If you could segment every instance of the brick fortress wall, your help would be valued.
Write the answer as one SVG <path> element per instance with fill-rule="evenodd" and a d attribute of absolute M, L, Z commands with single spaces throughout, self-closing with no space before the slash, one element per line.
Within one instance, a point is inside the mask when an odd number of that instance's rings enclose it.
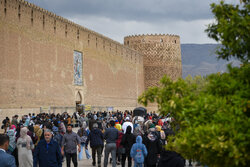
<path fill-rule="evenodd" d="M 137 97 L 144 91 L 143 59 L 142 55 L 134 50 L 100 34 L 83 27 L 34 5 L 22 0 L 0 0 L 0 86 L 0 115 L 6 115 L 5 111 L 18 108 L 18 113 L 22 107 L 22 112 L 25 112 L 25 107 L 30 109 L 42 106 L 75 106 L 75 102 L 80 100 L 82 104 L 87 104 L 95 106 L 112 106 L 117 109 L 122 108 L 132 108 L 137 106 Z M 74 72 L 73 55 L 74 51 L 78 51 L 82 53 L 83 57 L 83 86 L 77 86 L 74 83 Z M 15 114 L 15 110 L 11 111 Z"/>
<path fill-rule="evenodd" d="M 180 41 L 180 37 L 176 35 L 159 35 L 142 35 L 128 36 L 124 38 L 124 45 L 129 47 L 143 54 L 144 74 L 144 84 L 145 88 L 153 86 L 157 86 L 159 81 L 166 73 L 171 79 L 175 80 L 182 77 L 182 71 L 181 54 Z"/>

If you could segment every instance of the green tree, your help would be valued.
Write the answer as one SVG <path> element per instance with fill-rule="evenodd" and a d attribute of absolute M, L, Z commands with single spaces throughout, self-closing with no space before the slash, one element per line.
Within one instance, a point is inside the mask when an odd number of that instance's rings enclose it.
<path fill-rule="evenodd" d="M 175 82 L 165 76 L 160 80 L 161 86 L 150 88 L 139 97 L 139 102 L 145 105 L 149 102 L 157 102 L 160 114 L 165 115 L 170 112 L 180 127 L 180 131 L 176 133 L 176 136 L 172 137 L 174 140 L 169 139 L 167 149 L 173 150 L 181 154 L 187 159 L 193 159 L 208 165 L 210 167 L 218 167 L 225 166 L 236 167 L 247 166 L 250 162 L 250 109 L 249 111 L 250 103 L 250 88 L 249 84 L 250 80 L 249 76 L 250 72 L 250 64 L 246 64 L 241 67 L 234 67 L 229 66 L 229 73 L 220 74 L 220 73 L 209 75 L 207 78 L 207 84 L 200 90 L 196 83 L 191 84 L 181 78 Z"/>
<path fill-rule="evenodd" d="M 189 84 L 196 84 L 197 88 L 197 91 L 201 91 L 205 86 L 207 83 L 207 82 L 206 78 L 199 75 L 197 75 L 193 77 L 190 75 L 189 75 L 185 78 L 185 82 L 187 82 Z"/>
<path fill-rule="evenodd" d="M 207 30 L 209 36 L 222 43 L 222 47 L 218 52 L 220 58 L 227 59 L 234 57 L 242 61 L 241 67 L 232 67 L 228 64 L 228 73 L 218 73 L 209 75 L 205 78 L 197 77 L 196 78 L 188 77 L 184 80 L 180 79 L 173 81 L 166 76 L 161 79 L 159 87 L 151 87 L 140 96 L 138 101 L 146 106 L 150 102 L 157 102 L 159 111 L 163 116 L 170 112 L 176 121 L 174 123 L 179 125 L 180 129 L 175 136 L 169 138 L 167 149 L 173 150 L 182 154 L 185 158 L 199 161 L 203 164 L 207 164 L 210 167 L 219 167 L 223 166 L 236 167 L 244 167 L 250 164 L 250 83 L 249 44 L 249 12 L 249 0 L 244 0 L 241 5 L 233 5 L 222 2 L 218 5 L 214 4 L 211 5 L 212 11 L 215 15 L 216 19 L 216 23 L 211 24 Z"/>
<path fill-rule="evenodd" d="M 210 24 L 205 31 L 209 34 L 207 35 L 223 45 L 221 47 L 217 52 L 220 58 L 228 60 L 231 56 L 237 58 L 243 62 L 245 61 L 249 61 L 250 57 L 250 19 L 250 0 L 242 0 L 240 4 L 238 5 L 227 4 L 222 0 L 219 5 L 214 3 L 210 5 L 213 13 L 215 17 L 215 23 Z"/>

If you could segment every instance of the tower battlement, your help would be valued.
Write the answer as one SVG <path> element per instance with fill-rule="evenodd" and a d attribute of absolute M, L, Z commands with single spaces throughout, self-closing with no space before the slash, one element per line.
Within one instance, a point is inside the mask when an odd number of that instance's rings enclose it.
<path fill-rule="evenodd" d="M 162 36 L 168 36 L 173 37 L 171 36 L 180 37 L 178 35 L 172 34 L 160 34 L 154 33 L 156 34 L 139 34 L 131 35 L 124 37 L 126 38 L 131 37 L 129 38 L 134 37 L 139 37 L 152 36 L 159 36 L 157 37 Z"/>
<path fill-rule="evenodd" d="M 178 35 L 160 34 L 153 34 L 147 35 L 141 34 L 143 35 L 136 35 L 126 36 L 124 39 L 124 45 L 128 46 L 132 45 L 145 44 L 145 43 L 156 44 L 162 43 L 163 44 L 175 44 L 179 45 L 180 43 L 180 37 Z"/>

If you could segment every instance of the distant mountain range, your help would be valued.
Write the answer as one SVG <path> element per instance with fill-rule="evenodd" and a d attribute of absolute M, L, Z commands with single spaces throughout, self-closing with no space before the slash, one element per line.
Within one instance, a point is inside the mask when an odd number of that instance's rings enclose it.
<path fill-rule="evenodd" d="M 182 64 L 182 77 L 184 78 L 189 75 L 194 76 L 198 75 L 205 76 L 212 73 L 221 72 L 226 72 L 227 70 L 227 64 L 231 62 L 232 62 L 233 66 L 239 66 L 240 62 L 236 60 L 232 60 L 228 61 L 220 59 L 221 60 L 217 60 L 216 49 L 221 46 L 217 44 L 181 44 Z"/>

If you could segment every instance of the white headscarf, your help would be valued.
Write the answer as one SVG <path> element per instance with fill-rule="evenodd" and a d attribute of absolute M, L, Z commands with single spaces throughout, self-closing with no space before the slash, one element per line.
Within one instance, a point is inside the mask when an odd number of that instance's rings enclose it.
<path fill-rule="evenodd" d="M 30 136 L 27 135 L 28 130 L 27 127 L 23 127 L 22 129 L 21 127 L 20 136 L 21 138 L 25 140 L 26 140 L 26 148 L 29 149 L 30 149 L 30 145 L 31 141 L 32 141 Z"/>

